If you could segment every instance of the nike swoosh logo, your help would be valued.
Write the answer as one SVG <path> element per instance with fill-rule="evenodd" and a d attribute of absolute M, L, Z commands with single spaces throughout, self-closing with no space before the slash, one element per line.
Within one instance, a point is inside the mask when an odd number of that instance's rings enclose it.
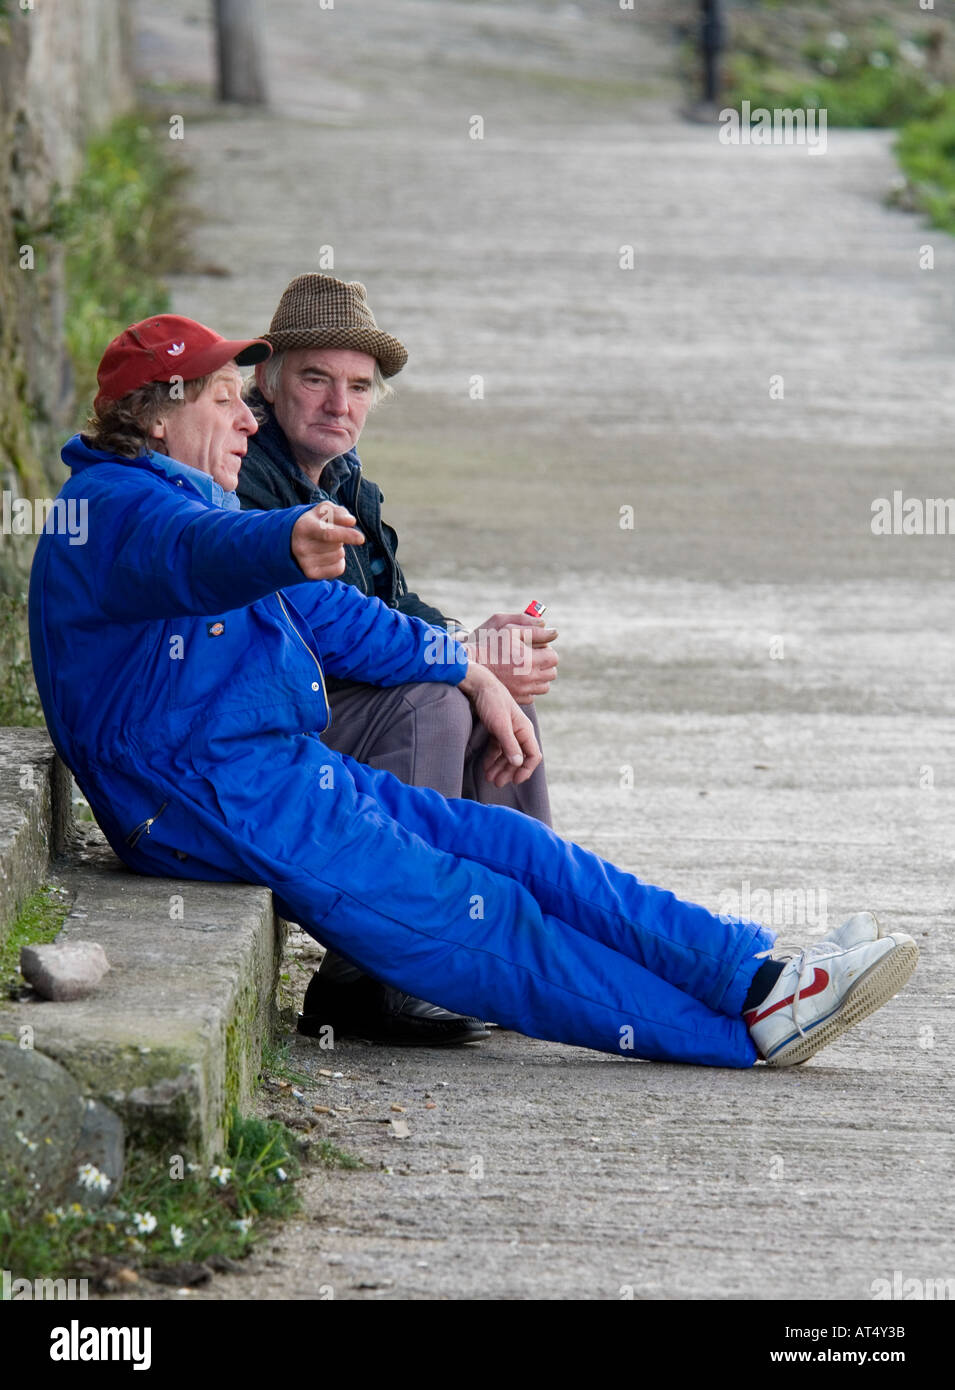
<path fill-rule="evenodd" d="M 779 1010 L 792 1005 L 795 999 L 795 993 L 762 1011 L 753 1010 L 744 1015 L 744 1020 L 750 1028 Z M 828 985 L 830 981 L 829 973 L 820 967 L 816 967 L 812 983 L 800 991 L 800 999 L 807 998 L 823 991 Z"/>

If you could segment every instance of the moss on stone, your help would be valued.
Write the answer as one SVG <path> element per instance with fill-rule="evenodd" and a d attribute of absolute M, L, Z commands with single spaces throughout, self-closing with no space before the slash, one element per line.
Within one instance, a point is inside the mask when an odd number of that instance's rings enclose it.
<path fill-rule="evenodd" d="M 83 424 L 95 386 L 95 371 L 106 344 L 132 322 L 169 309 L 169 293 L 161 276 L 182 267 L 188 252 L 181 187 L 186 168 L 171 157 L 168 127 L 152 116 L 135 114 L 118 119 L 105 134 L 88 145 L 85 166 L 68 199 L 57 206 L 53 220 L 61 230 L 65 253 L 65 274 L 67 297 L 66 336 L 74 371 L 77 402 L 77 427 Z"/>
<path fill-rule="evenodd" d="M 50 943 L 59 934 L 69 908 L 69 902 L 59 888 L 48 884 L 30 896 L 23 905 L 15 920 L 7 927 L 0 938 L 0 989 L 7 991 L 18 987 L 23 983 L 18 968 L 22 946 Z"/>
<path fill-rule="evenodd" d="M 261 1067 L 263 1039 L 257 987 L 253 981 L 247 981 L 240 990 L 233 1016 L 226 1030 L 225 1051 L 225 1111 L 227 1116 L 244 1104 L 252 1090 Z"/>

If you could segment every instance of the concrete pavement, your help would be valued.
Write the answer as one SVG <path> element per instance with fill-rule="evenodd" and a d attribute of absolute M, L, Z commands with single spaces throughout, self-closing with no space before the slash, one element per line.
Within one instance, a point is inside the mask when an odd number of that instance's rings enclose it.
<path fill-rule="evenodd" d="M 196 168 L 197 258 L 230 273 L 179 278 L 174 306 L 232 335 L 264 330 L 282 287 L 332 246 L 335 274 L 365 280 L 379 322 L 410 346 L 397 397 L 370 419 L 361 446 L 366 472 L 382 485 L 412 587 L 467 620 L 543 599 L 560 631 L 561 678 L 541 708 L 557 829 L 648 879 L 722 911 L 745 901 L 789 941 L 812 940 L 862 906 L 916 936 L 924 955 L 910 987 L 872 1019 L 797 1072 L 744 1074 L 627 1062 L 500 1033 L 480 1048 L 413 1054 L 344 1043 L 332 1054 L 293 1039 L 294 1064 L 312 1078 L 298 1114 L 371 1168 L 307 1178 L 305 1216 L 260 1249 L 244 1277 L 217 1277 L 202 1298 L 459 1298 L 869 1298 L 882 1277 L 955 1278 L 955 1244 L 945 1210 L 952 1177 L 953 817 L 953 535 L 873 535 L 876 499 L 949 497 L 952 486 L 955 243 L 882 203 L 896 173 L 887 132 L 829 132 L 828 151 L 722 147 L 713 128 L 681 123 L 664 51 L 635 14 L 603 5 L 402 3 L 369 0 L 324 11 L 302 0 L 268 8 L 269 114 L 207 111 L 208 8 L 196 0 L 138 0 L 140 44 L 159 112 L 186 112 L 184 154 Z"/>

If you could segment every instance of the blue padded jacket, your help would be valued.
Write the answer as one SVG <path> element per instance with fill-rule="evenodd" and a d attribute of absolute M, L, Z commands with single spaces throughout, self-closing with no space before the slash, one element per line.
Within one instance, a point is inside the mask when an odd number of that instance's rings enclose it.
<path fill-rule="evenodd" d="M 337 581 L 306 581 L 290 551 L 291 530 L 308 505 L 271 512 L 246 512 L 206 474 L 155 452 L 132 460 L 93 449 L 77 434 L 65 446 L 62 457 L 73 473 L 58 496 L 84 524 L 71 535 L 53 512 L 37 545 L 30 582 L 30 638 L 37 685 L 52 741 L 73 773 L 115 851 L 136 868 L 135 841 L 158 811 L 156 787 L 174 785 L 180 769 L 218 758 L 208 750 L 254 741 L 267 759 L 270 743 L 323 732 L 329 720 L 323 673 L 390 687 L 417 680 L 458 684 L 466 675 L 467 654 L 445 634 Z M 262 804 L 262 825 L 269 824 L 270 806 Z"/>

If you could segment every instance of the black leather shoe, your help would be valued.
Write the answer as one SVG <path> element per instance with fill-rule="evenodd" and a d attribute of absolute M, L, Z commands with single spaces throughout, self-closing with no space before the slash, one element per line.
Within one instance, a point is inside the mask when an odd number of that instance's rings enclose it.
<path fill-rule="evenodd" d="M 320 969 L 313 977 L 307 989 L 302 1011 L 298 1016 L 297 1031 L 303 1036 L 319 1036 L 323 1027 L 331 1027 L 334 1034 L 397 1046 L 446 1046 L 481 1041 L 491 1036 L 482 1021 L 463 1016 L 411 996 L 374 979 L 328 951 Z"/>

